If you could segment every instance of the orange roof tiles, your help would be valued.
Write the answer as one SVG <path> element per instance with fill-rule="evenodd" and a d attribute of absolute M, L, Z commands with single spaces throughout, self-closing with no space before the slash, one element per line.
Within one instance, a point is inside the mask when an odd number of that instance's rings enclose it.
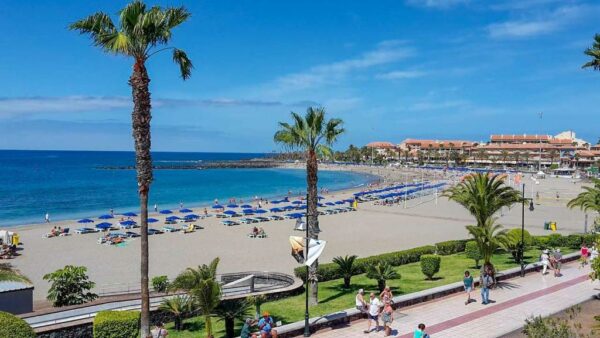
<path fill-rule="evenodd" d="M 391 149 L 396 147 L 395 145 L 389 142 L 372 142 L 368 144 L 367 143 L 366 147 L 372 148 Z"/>

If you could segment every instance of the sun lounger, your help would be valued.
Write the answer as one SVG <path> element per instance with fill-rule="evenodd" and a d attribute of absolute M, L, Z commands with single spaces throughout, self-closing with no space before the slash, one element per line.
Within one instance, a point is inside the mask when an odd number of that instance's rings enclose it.
<path fill-rule="evenodd" d="M 75 230 L 75 233 L 80 234 L 96 233 L 100 231 L 98 229 L 83 227 L 85 228 L 80 228 Z"/>
<path fill-rule="evenodd" d="M 260 216 L 258 217 L 253 218 L 257 220 L 260 222 L 266 222 L 271 220 L 271 219 L 267 217 Z"/>
<path fill-rule="evenodd" d="M 137 232 L 128 231 L 124 234 L 129 238 L 133 238 L 140 237 L 140 234 L 136 233 Z"/>
<path fill-rule="evenodd" d="M 283 220 L 284 218 L 284 217 L 277 215 L 272 215 L 268 217 L 272 220 Z"/>
<path fill-rule="evenodd" d="M 225 220 L 221 221 L 222 224 L 228 226 L 240 225 L 240 223 L 235 221 L 229 220 Z"/>
<path fill-rule="evenodd" d="M 240 220 L 239 218 L 239 223 L 246 224 L 255 223 L 259 222 L 252 218 L 241 218 Z"/>
<path fill-rule="evenodd" d="M 162 234 L 163 232 L 159 230 L 151 228 L 148 228 L 148 235 Z"/>
<path fill-rule="evenodd" d="M 163 228 L 162 226 L 162 231 L 170 233 L 173 232 L 179 231 L 180 229 L 169 226 L 164 226 Z"/>

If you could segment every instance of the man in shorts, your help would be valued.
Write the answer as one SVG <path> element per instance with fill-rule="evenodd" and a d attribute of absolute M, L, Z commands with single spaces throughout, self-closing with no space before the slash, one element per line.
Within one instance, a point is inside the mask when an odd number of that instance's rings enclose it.
<path fill-rule="evenodd" d="M 258 322 L 258 326 L 260 330 L 261 338 L 277 338 L 277 331 L 273 328 L 275 325 L 273 320 L 270 316 L 269 312 L 265 311 L 264 313 L 263 311 L 263 316 Z"/>
<path fill-rule="evenodd" d="M 364 331 L 364 333 L 370 333 L 371 331 L 371 322 L 373 321 L 375 324 L 375 331 L 379 331 L 379 315 L 381 311 L 381 309 L 383 305 L 380 301 L 375 295 L 376 294 L 372 293 L 371 292 L 370 297 L 368 315 L 368 326 L 367 330 Z"/>
<path fill-rule="evenodd" d="M 561 272 L 560 274 L 561 267 L 562 253 L 561 253 L 559 248 L 557 248 L 553 255 L 554 257 L 555 264 L 554 275 L 555 277 L 559 277 L 561 276 Z"/>

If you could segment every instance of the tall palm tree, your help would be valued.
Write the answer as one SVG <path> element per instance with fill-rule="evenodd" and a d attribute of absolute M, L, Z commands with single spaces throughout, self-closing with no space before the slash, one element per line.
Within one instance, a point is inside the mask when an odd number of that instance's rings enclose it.
<path fill-rule="evenodd" d="M 333 258 L 333 263 L 337 264 L 340 272 L 343 277 L 344 284 L 344 288 L 348 289 L 350 286 L 351 277 L 355 274 L 357 269 L 354 264 L 357 257 L 355 254 L 350 256 L 346 255 L 345 257 L 339 256 Z"/>
<path fill-rule="evenodd" d="M 583 52 L 587 55 L 593 59 L 585 63 L 582 67 L 583 68 L 590 68 L 590 67 L 597 71 L 600 70 L 600 34 L 595 34 L 594 38 L 594 42 L 591 48 L 588 48 Z"/>
<path fill-rule="evenodd" d="M 183 7 L 173 8 L 163 8 L 156 6 L 148 9 L 142 1 L 135 0 L 123 8 L 119 13 L 118 27 L 107 13 L 98 12 L 88 17 L 71 24 L 69 28 L 90 36 L 94 45 L 109 53 L 130 57 L 134 61 L 132 73 L 129 79 L 129 83 L 132 88 L 133 109 L 132 114 L 132 125 L 135 147 L 138 190 L 140 200 L 141 252 L 141 333 L 142 337 L 147 337 L 150 333 L 149 310 L 148 263 L 148 240 L 147 236 L 148 198 L 151 183 L 153 179 L 152 169 L 150 124 L 151 116 L 151 101 L 149 89 L 150 80 L 146 66 L 147 60 L 161 51 L 172 50 L 172 59 L 179 67 L 181 77 L 185 80 L 191 77 L 192 63 L 184 51 L 167 45 L 172 37 L 172 30 L 187 20 L 191 14 Z"/>
<path fill-rule="evenodd" d="M 197 287 L 191 290 L 191 294 L 194 299 L 200 313 L 204 318 L 205 324 L 206 338 L 212 338 L 213 333 L 212 326 L 212 318 L 215 314 L 216 309 L 220 302 L 222 293 L 220 284 L 216 280 L 210 279 L 200 281 Z"/>
<path fill-rule="evenodd" d="M 476 226 L 481 227 L 485 226 L 490 218 L 503 207 L 511 207 L 512 205 L 521 201 L 520 192 L 511 187 L 506 185 L 503 179 L 500 175 L 490 175 L 482 173 L 478 173 L 469 176 L 462 182 L 445 191 L 444 195 L 450 199 L 462 205 L 476 219 Z"/>
<path fill-rule="evenodd" d="M 491 259 L 495 251 L 502 246 L 502 244 L 506 242 L 506 230 L 503 230 L 501 225 L 495 223 L 496 219 L 494 217 L 487 219 L 483 226 L 478 226 L 470 225 L 466 226 L 468 232 L 473 237 L 477 244 L 484 260 L 484 265 L 491 265 Z"/>
<path fill-rule="evenodd" d="M 250 310 L 251 310 L 252 306 L 247 300 L 243 299 L 236 299 L 234 300 L 222 301 L 219 305 L 215 310 L 216 315 L 225 323 L 226 338 L 234 338 L 235 336 L 234 330 L 235 324 L 235 320 L 243 321 Z"/>
<path fill-rule="evenodd" d="M 600 179 L 592 178 L 592 181 L 595 185 L 591 187 L 585 186 L 583 188 L 585 191 L 578 194 L 578 196 L 568 202 L 567 205 L 570 209 L 578 207 L 585 212 L 592 211 L 598 213 L 598 217 L 600 217 Z"/>
<path fill-rule="evenodd" d="M 307 208 L 309 237 L 312 239 L 318 239 L 318 234 L 320 231 L 318 224 L 317 199 L 318 168 L 317 153 L 319 149 L 325 146 L 331 146 L 344 131 L 342 120 L 334 118 L 327 121 L 325 119 L 325 109 L 321 107 L 318 108 L 308 107 L 304 117 L 294 112 L 291 113 L 293 124 L 282 122 L 279 123 L 280 129 L 274 134 L 274 141 L 285 146 L 293 148 L 300 149 L 306 153 L 307 183 Z M 308 278 L 311 290 L 310 303 L 314 305 L 318 303 L 318 284 L 317 273 L 318 261 L 316 261 L 309 269 L 309 274 Z"/>
<path fill-rule="evenodd" d="M 171 282 L 170 288 L 176 290 L 181 290 L 190 291 L 199 286 L 201 281 L 206 280 L 216 280 L 216 276 L 218 265 L 221 260 L 217 257 L 207 265 L 205 264 L 199 265 L 197 269 L 188 268 L 178 275 L 172 283 Z"/>

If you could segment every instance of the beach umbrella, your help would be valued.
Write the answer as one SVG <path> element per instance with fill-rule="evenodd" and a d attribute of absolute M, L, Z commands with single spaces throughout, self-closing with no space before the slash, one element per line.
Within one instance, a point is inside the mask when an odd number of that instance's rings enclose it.
<path fill-rule="evenodd" d="M 251 209 L 253 207 L 252 205 L 244 204 L 245 205 L 241 205 L 241 208 L 247 209 Z"/>
<path fill-rule="evenodd" d="M 327 204 L 325 205 L 331 206 L 335 206 L 335 203 L 331 202 L 328 202 L 324 204 Z"/>
<path fill-rule="evenodd" d="M 180 209 L 179 212 L 184 213 L 189 213 L 193 212 L 193 210 L 186 208 L 182 208 L 184 209 Z"/>
<path fill-rule="evenodd" d="M 346 202 L 351 203 L 355 201 L 352 199 L 345 199 L 344 202 Z"/>
<path fill-rule="evenodd" d="M 223 209 L 223 206 L 218 204 L 216 204 L 211 207 L 214 209 Z"/>
<path fill-rule="evenodd" d="M 283 201 L 277 200 L 273 200 L 269 202 L 273 204 L 278 204 L 282 202 Z"/>
<path fill-rule="evenodd" d="M 256 212 L 254 213 L 261 214 L 267 213 L 267 210 L 262 209 L 258 209 L 254 211 Z"/>
<path fill-rule="evenodd" d="M 239 206 L 236 204 L 228 204 L 227 207 L 230 208 L 236 208 Z"/>
<path fill-rule="evenodd" d="M 94 222 L 93 220 L 86 218 L 82 219 L 81 219 L 77 222 L 80 223 L 90 223 Z"/>
<path fill-rule="evenodd" d="M 296 208 L 296 207 L 289 205 L 285 206 L 282 208 L 285 210 L 292 210 Z"/>
<path fill-rule="evenodd" d="M 273 212 L 280 212 L 284 210 L 280 208 L 279 208 L 271 208 L 270 211 Z"/>
<path fill-rule="evenodd" d="M 340 205 L 346 203 L 343 201 L 338 201 L 334 202 L 335 204 Z"/>
<path fill-rule="evenodd" d="M 110 219 L 115 218 L 111 215 L 105 214 L 106 215 L 102 215 L 97 218 L 101 219 Z"/>
<path fill-rule="evenodd" d="M 163 214 L 170 214 L 174 213 L 170 210 L 164 209 L 166 210 L 162 210 L 158 213 Z"/>
<path fill-rule="evenodd" d="M 318 200 L 321 200 L 325 198 L 325 197 L 319 195 L 318 198 Z"/>
<path fill-rule="evenodd" d="M 303 202 L 298 200 L 294 201 L 293 200 L 292 204 L 303 204 Z"/>
<path fill-rule="evenodd" d="M 121 225 L 130 226 L 136 225 L 137 224 L 136 222 L 131 220 L 127 220 L 127 221 L 120 222 Z"/>
<path fill-rule="evenodd" d="M 326 206 L 322 203 L 317 203 L 317 206 L 319 207 L 323 207 Z"/>
<path fill-rule="evenodd" d="M 254 212 L 254 210 L 252 209 L 244 209 L 242 210 L 244 214 L 253 214 Z"/>
<path fill-rule="evenodd" d="M 184 218 L 187 219 L 197 219 L 201 216 L 194 214 L 188 214 L 187 216 L 186 214 Z"/>
<path fill-rule="evenodd" d="M 176 216 L 170 216 L 165 219 L 169 221 L 176 220 L 182 219 L 180 217 Z"/>
<path fill-rule="evenodd" d="M 96 228 L 104 230 L 110 229 L 112 226 L 112 224 L 107 222 L 103 222 L 95 225 Z"/>
<path fill-rule="evenodd" d="M 158 219 L 152 218 L 148 218 L 147 221 L 149 223 L 154 223 L 159 221 Z"/>
<path fill-rule="evenodd" d="M 307 209 L 307 206 L 305 205 L 303 205 L 298 208 L 300 209 Z"/>
<path fill-rule="evenodd" d="M 228 215 L 233 215 L 237 214 L 235 211 L 231 210 L 227 210 L 222 213 Z"/>
<path fill-rule="evenodd" d="M 132 217 L 136 217 L 137 215 L 136 213 L 132 212 L 127 212 L 122 214 L 123 216 Z"/>

